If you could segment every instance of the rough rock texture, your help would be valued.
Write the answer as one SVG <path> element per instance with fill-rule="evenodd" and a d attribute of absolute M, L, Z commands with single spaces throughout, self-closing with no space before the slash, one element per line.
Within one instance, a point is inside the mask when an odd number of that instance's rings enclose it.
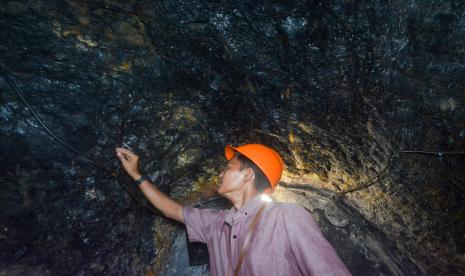
<path fill-rule="evenodd" d="M 142 167 L 165 192 L 184 203 L 197 203 L 213 195 L 222 163 L 222 147 L 227 143 L 261 142 L 274 147 L 282 153 L 286 164 L 283 186 L 294 191 L 303 191 L 307 200 L 314 200 L 313 191 L 336 196 L 332 203 L 353 208 L 346 222 L 336 208 L 310 208 L 307 201 L 297 201 L 325 220 L 347 232 L 325 231 L 337 248 L 337 237 L 359 233 L 379 233 L 363 240 L 362 248 L 372 248 L 362 258 L 383 260 L 369 270 L 376 274 L 465 274 L 464 155 L 400 153 L 400 149 L 463 152 L 465 148 L 465 3 L 461 1 L 414 0 L 410 1 L 239 1 L 31 1 L 3 1 L 0 5 L 0 55 L 3 73 L 11 77 L 46 123 L 58 136 L 88 157 L 116 171 L 118 167 L 113 148 L 126 144 L 142 156 Z M 0 82 L 0 149 L 4 156 L 0 161 L 0 273 L 79 274 L 137 274 L 160 270 L 160 263 L 169 263 L 180 226 L 173 224 L 142 207 L 140 197 L 128 194 L 123 176 L 118 181 L 83 161 L 50 138 L 2 78 Z M 348 251 L 338 250 L 352 271 L 362 273 Z M 294 202 L 303 195 L 279 196 L 289 190 L 277 190 L 276 198 Z M 346 192 L 362 186 L 361 190 Z"/>

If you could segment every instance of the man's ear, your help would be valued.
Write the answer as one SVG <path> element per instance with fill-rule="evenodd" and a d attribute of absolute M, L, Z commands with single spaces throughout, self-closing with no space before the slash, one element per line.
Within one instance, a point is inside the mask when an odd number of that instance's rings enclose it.
<path fill-rule="evenodd" d="M 244 181 L 249 182 L 249 181 L 253 181 L 255 177 L 255 176 L 254 172 L 252 168 L 245 168 L 244 179 Z"/>

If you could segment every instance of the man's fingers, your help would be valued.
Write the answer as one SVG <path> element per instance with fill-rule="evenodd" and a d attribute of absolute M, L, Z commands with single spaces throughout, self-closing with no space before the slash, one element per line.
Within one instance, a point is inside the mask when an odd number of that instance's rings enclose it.
<path fill-rule="evenodd" d="M 133 152 L 127 149 L 121 148 L 116 148 L 116 151 L 119 152 L 124 153 L 131 156 L 136 156 Z"/>
<path fill-rule="evenodd" d="M 121 148 L 116 148 L 116 152 L 119 153 L 123 154 L 124 157 L 128 160 L 133 158 L 137 158 L 138 156 L 131 151 L 127 149 Z"/>
<path fill-rule="evenodd" d="M 118 158 L 122 161 L 127 161 L 128 159 L 128 157 L 124 154 L 120 152 L 117 152 L 117 154 Z"/>

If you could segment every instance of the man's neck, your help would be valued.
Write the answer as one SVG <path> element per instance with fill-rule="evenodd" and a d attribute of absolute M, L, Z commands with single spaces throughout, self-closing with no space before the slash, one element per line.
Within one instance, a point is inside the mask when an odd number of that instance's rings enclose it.
<path fill-rule="evenodd" d="M 246 191 L 240 195 L 235 198 L 230 200 L 236 211 L 240 209 L 249 201 L 258 195 L 259 195 L 259 193 L 256 189 L 252 189 L 254 190 Z"/>

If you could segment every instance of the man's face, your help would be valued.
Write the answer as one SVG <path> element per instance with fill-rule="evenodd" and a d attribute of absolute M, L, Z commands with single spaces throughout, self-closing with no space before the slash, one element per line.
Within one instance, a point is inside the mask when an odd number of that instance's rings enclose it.
<path fill-rule="evenodd" d="M 237 159 L 237 156 L 228 161 L 226 168 L 220 173 L 221 183 L 218 189 L 218 193 L 223 196 L 231 195 L 235 192 L 239 192 L 243 187 L 245 183 L 244 178 L 246 170 L 240 170 L 241 164 Z"/>

